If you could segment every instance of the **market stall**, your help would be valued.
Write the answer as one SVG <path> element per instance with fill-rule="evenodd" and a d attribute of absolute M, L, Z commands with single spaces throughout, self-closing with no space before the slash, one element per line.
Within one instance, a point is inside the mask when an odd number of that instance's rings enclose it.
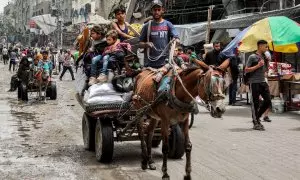
<path fill-rule="evenodd" d="M 300 73 L 298 73 L 298 69 L 300 41 L 300 25 L 294 21 L 284 16 L 279 16 L 275 17 L 269 17 L 259 21 L 250 26 L 237 35 L 235 39 L 222 51 L 228 56 L 234 55 L 234 51 L 237 49 L 241 52 L 254 52 L 257 48 L 256 42 L 262 39 L 268 42 L 270 51 L 272 51 L 274 56 L 272 60 L 269 64 L 268 80 L 270 88 L 270 92 L 273 97 L 280 97 L 280 101 L 284 101 L 285 107 L 289 110 L 293 107 L 292 109 L 300 109 Z M 293 64 L 290 63 L 286 57 L 291 54 L 294 55 Z M 249 89 L 243 85 L 239 93 L 248 92 Z"/>

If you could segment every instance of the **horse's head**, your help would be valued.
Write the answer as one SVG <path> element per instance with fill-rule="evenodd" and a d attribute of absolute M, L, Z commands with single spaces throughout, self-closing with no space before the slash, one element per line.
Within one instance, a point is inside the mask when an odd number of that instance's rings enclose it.
<path fill-rule="evenodd" d="M 220 69 L 212 68 L 211 67 L 203 77 L 203 84 L 204 86 L 199 88 L 204 88 L 204 92 L 205 92 L 207 100 L 209 101 L 211 113 L 211 116 L 217 118 L 221 118 L 226 109 L 224 101 L 225 97 L 225 88 L 226 90 L 224 76 L 225 73 Z"/>

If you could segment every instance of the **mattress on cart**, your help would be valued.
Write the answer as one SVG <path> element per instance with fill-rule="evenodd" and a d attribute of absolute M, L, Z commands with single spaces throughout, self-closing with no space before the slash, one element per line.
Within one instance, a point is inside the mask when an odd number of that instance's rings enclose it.
<path fill-rule="evenodd" d="M 130 106 L 130 102 L 132 94 L 132 92 L 130 93 L 120 93 L 115 90 L 114 89 L 112 84 L 110 83 L 105 83 L 103 84 L 96 84 L 90 87 L 85 93 L 83 100 L 84 105 L 87 112 L 99 111 L 106 110 L 121 110 L 128 109 Z"/>

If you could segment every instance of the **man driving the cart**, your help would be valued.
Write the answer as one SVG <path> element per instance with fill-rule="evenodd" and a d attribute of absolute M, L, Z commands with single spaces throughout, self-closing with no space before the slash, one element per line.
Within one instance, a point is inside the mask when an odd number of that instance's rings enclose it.
<path fill-rule="evenodd" d="M 140 40 L 140 47 L 145 49 L 144 53 L 145 57 L 144 61 L 145 67 L 156 69 L 158 69 L 158 72 L 154 78 L 155 81 L 159 83 L 162 77 L 167 73 L 171 66 L 165 61 L 168 57 L 170 44 L 171 40 L 175 39 L 179 43 L 179 36 L 173 24 L 167 20 L 163 19 L 164 9 L 163 4 L 160 0 L 156 0 L 152 2 L 151 9 L 153 20 L 151 20 L 143 26 L 141 33 Z"/>

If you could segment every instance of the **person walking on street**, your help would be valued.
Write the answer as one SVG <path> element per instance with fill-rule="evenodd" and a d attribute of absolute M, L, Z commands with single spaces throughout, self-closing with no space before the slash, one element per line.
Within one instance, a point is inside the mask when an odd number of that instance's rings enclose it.
<path fill-rule="evenodd" d="M 59 72 L 61 72 L 61 66 L 63 65 L 64 59 L 64 54 L 63 49 L 60 49 L 60 50 L 57 55 L 57 58 L 59 65 L 58 64 Z"/>
<path fill-rule="evenodd" d="M 71 74 L 72 80 L 75 80 L 74 74 L 72 68 L 72 62 L 73 60 L 72 55 L 70 51 L 71 50 L 68 50 L 64 58 L 63 65 L 63 70 L 61 74 L 59 79 L 62 81 L 62 78 L 67 70 L 69 70 L 70 74 Z"/>
<path fill-rule="evenodd" d="M 73 54 L 74 62 L 74 64 L 78 64 L 77 63 L 79 56 L 79 51 L 75 51 Z M 77 74 L 78 67 L 77 65 L 76 68 L 76 72 Z"/>
<path fill-rule="evenodd" d="M 240 59 L 238 55 L 238 52 L 236 52 L 235 56 L 231 57 L 230 64 L 230 72 L 232 81 L 231 82 L 229 86 L 229 105 L 234 106 L 238 106 L 240 105 L 236 103 L 237 85 L 237 83 L 239 75 L 239 68 L 238 66 L 240 62 Z"/>
<path fill-rule="evenodd" d="M 5 46 L 2 51 L 2 55 L 4 64 L 5 66 L 7 64 L 9 59 L 8 50 Z"/>
<path fill-rule="evenodd" d="M 270 122 L 272 121 L 269 117 L 269 112 L 271 107 L 269 108 L 264 112 L 263 116 L 263 120 L 266 122 Z M 272 61 L 272 56 L 270 52 L 268 51 L 266 51 L 265 54 L 266 57 L 269 63 L 270 62 Z M 265 76 L 266 81 L 268 84 L 268 74 L 266 71 Z"/>
<path fill-rule="evenodd" d="M 11 71 L 11 67 L 13 66 L 13 71 L 15 71 L 15 67 L 17 60 L 18 57 L 17 52 L 19 50 L 15 49 L 10 53 L 10 58 L 9 71 Z"/>
<path fill-rule="evenodd" d="M 271 105 L 271 103 L 269 87 L 265 79 L 265 73 L 267 69 L 267 59 L 266 59 L 264 54 L 268 49 L 268 45 L 267 41 L 263 40 L 259 40 L 257 43 L 257 50 L 255 54 L 250 55 L 246 64 L 245 71 L 245 73 L 250 73 L 249 76 L 249 80 L 250 90 L 252 94 L 252 106 L 251 104 L 253 123 L 253 129 L 256 130 L 264 130 L 264 126 L 261 124 L 260 119 L 263 114 Z M 260 95 L 263 99 L 263 101 L 259 107 L 259 99 Z"/>

